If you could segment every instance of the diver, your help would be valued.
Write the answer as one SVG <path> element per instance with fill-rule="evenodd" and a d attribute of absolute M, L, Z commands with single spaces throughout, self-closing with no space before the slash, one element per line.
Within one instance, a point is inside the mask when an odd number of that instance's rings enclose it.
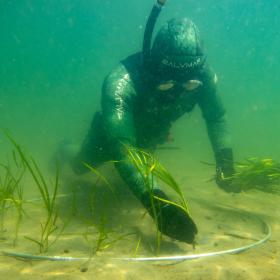
<path fill-rule="evenodd" d="M 73 169 L 77 174 L 82 174 L 88 171 L 83 162 L 97 167 L 109 160 L 114 160 L 115 167 L 132 192 L 142 203 L 152 218 L 155 218 L 151 209 L 151 201 L 142 178 L 137 169 L 128 159 L 128 155 L 124 144 L 129 147 L 154 151 L 158 145 L 167 141 L 172 124 L 184 114 L 191 111 L 197 105 L 199 106 L 206 124 L 216 163 L 216 183 L 226 191 L 230 191 L 226 178 L 230 178 L 234 173 L 232 149 L 223 106 L 217 92 L 217 76 L 207 64 L 198 29 L 192 21 L 186 18 L 169 20 L 158 32 L 151 47 L 151 41 L 154 27 L 158 16 L 167 0 L 157 0 L 152 9 L 146 25 L 142 52 L 133 54 L 121 61 L 117 67 L 105 78 L 102 89 L 101 110 L 94 115 L 90 128 L 77 154 L 72 162 Z M 161 222 L 158 228 L 164 234 L 172 238 L 189 243 L 193 243 L 197 230 L 196 225 L 187 219 L 183 210 L 173 205 L 158 201 L 156 207 Z M 166 195 L 157 185 L 152 192 L 157 196 L 164 199 L 168 199 Z"/>

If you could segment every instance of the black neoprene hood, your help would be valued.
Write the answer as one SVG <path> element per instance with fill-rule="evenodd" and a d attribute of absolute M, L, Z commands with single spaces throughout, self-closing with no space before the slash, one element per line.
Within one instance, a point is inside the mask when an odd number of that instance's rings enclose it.
<path fill-rule="evenodd" d="M 195 24 L 190 19 L 184 18 L 182 19 L 174 19 L 170 20 L 160 29 L 155 38 L 151 51 L 151 71 L 155 73 L 168 74 L 179 74 L 195 72 L 198 69 L 204 64 L 205 59 L 199 32 Z"/>

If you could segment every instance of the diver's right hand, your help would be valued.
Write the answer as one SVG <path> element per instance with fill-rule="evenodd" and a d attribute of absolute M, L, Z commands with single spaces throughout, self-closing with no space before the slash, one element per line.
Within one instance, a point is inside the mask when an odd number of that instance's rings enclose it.
<path fill-rule="evenodd" d="M 156 221 L 157 225 L 159 231 L 168 236 L 177 240 L 191 244 L 195 244 L 195 235 L 198 233 L 197 228 L 194 222 L 188 214 L 182 209 L 177 206 L 170 204 L 154 199 L 154 210 L 151 204 L 150 194 L 146 193 L 142 197 L 141 201 L 148 211 L 149 215 Z M 153 190 L 154 195 L 165 200 L 169 200 L 165 193 L 158 189 Z"/>
<path fill-rule="evenodd" d="M 166 235 L 177 240 L 191 244 L 195 244 L 195 236 L 198 232 L 197 228 L 195 224 L 188 214 L 180 208 L 171 204 L 167 204 L 163 206 L 158 215 L 158 227 L 161 232 Z"/>

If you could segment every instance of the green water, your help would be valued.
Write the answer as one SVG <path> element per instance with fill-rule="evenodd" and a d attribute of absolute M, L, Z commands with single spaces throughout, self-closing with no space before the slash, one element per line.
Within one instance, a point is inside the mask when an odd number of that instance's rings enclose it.
<path fill-rule="evenodd" d="M 0 128 L 7 129 L 29 154 L 33 155 L 47 171 L 59 142 L 67 140 L 79 144 L 87 132 L 92 116 L 100 107 L 101 86 L 104 78 L 121 59 L 141 49 L 144 26 L 153 1 L 110 0 L 76 1 L 72 0 L 48 1 L 0 1 Z M 220 1 L 206 0 L 168 0 L 165 8 L 160 15 L 156 29 L 169 18 L 186 16 L 192 18 L 199 28 L 204 41 L 209 61 L 217 73 L 219 80 L 219 91 L 226 109 L 231 132 L 235 159 L 240 160 L 250 156 L 269 157 L 279 161 L 280 157 L 279 141 L 280 137 L 279 107 L 280 101 L 279 71 L 280 67 L 279 53 L 280 45 L 280 4 L 278 0 L 224 0 Z M 195 181 L 194 185 L 200 185 L 200 172 L 205 172 L 205 168 L 200 161 L 214 162 L 213 156 L 204 124 L 198 109 L 183 117 L 174 125 L 173 132 L 175 140 L 172 145 L 180 148 L 182 152 L 174 151 L 162 152 L 162 159 L 174 174 L 183 178 L 183 174 Z M 1 162 L 5 162 L 12 149 L 4 135 L 0 133 L 0 150 Z M 207 168 L 207 175 L 201 175 L 205 180 L 212 171 Z"/>
<path fill-rule="evenodd" d="M 25 144 L 37 154 L 47 156 L 41 146 L 53 148 L 61 139 L 69 139 L 79 143 L 85 133 L 92 115 L 99 107 L 100 93 L 103 78 L 122 58 L 141 49 L 142 36 L 146 18 L 151 7 L 150 1 L 104 1 L 87 1 L 23 1 L 19 3 L 15 1 L 1 1 L 0 8 L 1 37 L 0 46 L 0 80 L 0 126 L 8 128 L 19 141 Z M 161 25 L 167 18 L 185 16 L 191 17 L 197 24 L 204 40 L 209 60 L 219 76 L 219 88 L 227 111 L 233 137 L 233 143 L 237 157 L 241 157 L 254 155 L 279 157 L 278 141 L 279 135 L 278 107 L 280 99 L 278 77 L 279 64 L 278 53 L 280 44 L 278 15 L 280 8 L 278 1 L 208 1 L 175 1 L 170 1 L 160 16 L 157 26 Z M 178 140 L 191 147 L 202 146 L 194 136 L 201 126 L 194 125 L 195 119 L 191 117 L 181 125 L 191 128 L 185 130 L 187 135 L 175 134 Z M 204 142 L 207 135 L 203 132 L 197 138 Z M 5 144 L 1 144 L 1 154 L 5 153 Z"/>

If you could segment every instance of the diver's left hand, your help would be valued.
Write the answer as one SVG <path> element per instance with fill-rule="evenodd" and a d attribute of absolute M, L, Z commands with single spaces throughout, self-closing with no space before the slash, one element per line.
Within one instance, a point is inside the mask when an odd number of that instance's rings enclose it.
<path fill-rule="evenodd" d="M 230 181 L 230 177 L 226 178 L 224 174 L 224 172 L 223 172 L 221 167 L 217 167 L 216 170 L 216 175 L 215 180 L 217 185 L 222 189 L 227 192 L 229 191 L 228 188 L 228 184 L 229 186 L 231 179 Z"/>
<path fill-rule="evenodd" d="M 216 156 L 216 175 L 215 179 L 218 186 L 222 189 L 227 192 L 240 192 L 240 191 L 239 187 L 234 184 L 233 183 L 233 177 L 235 173 L 233 157 L 233 153 L 231 148 L 223 148 L 218 151 L 215 156 Z"/>
<path fill-rule="evenodd" d="M 216 171 L 216 175 L 215 180 L 217 185 L 222 189 L 227 192 L 230 192 L 237 193 L 241 191 L 239 187 L 235 184 L 234 185 L 233 180 L 232 178 L 234 174 L 234 170 L 233 169 L 229 172 L 228 170 L 224 171 L 223 168 L 219 167 L 217 167 Z"/>

